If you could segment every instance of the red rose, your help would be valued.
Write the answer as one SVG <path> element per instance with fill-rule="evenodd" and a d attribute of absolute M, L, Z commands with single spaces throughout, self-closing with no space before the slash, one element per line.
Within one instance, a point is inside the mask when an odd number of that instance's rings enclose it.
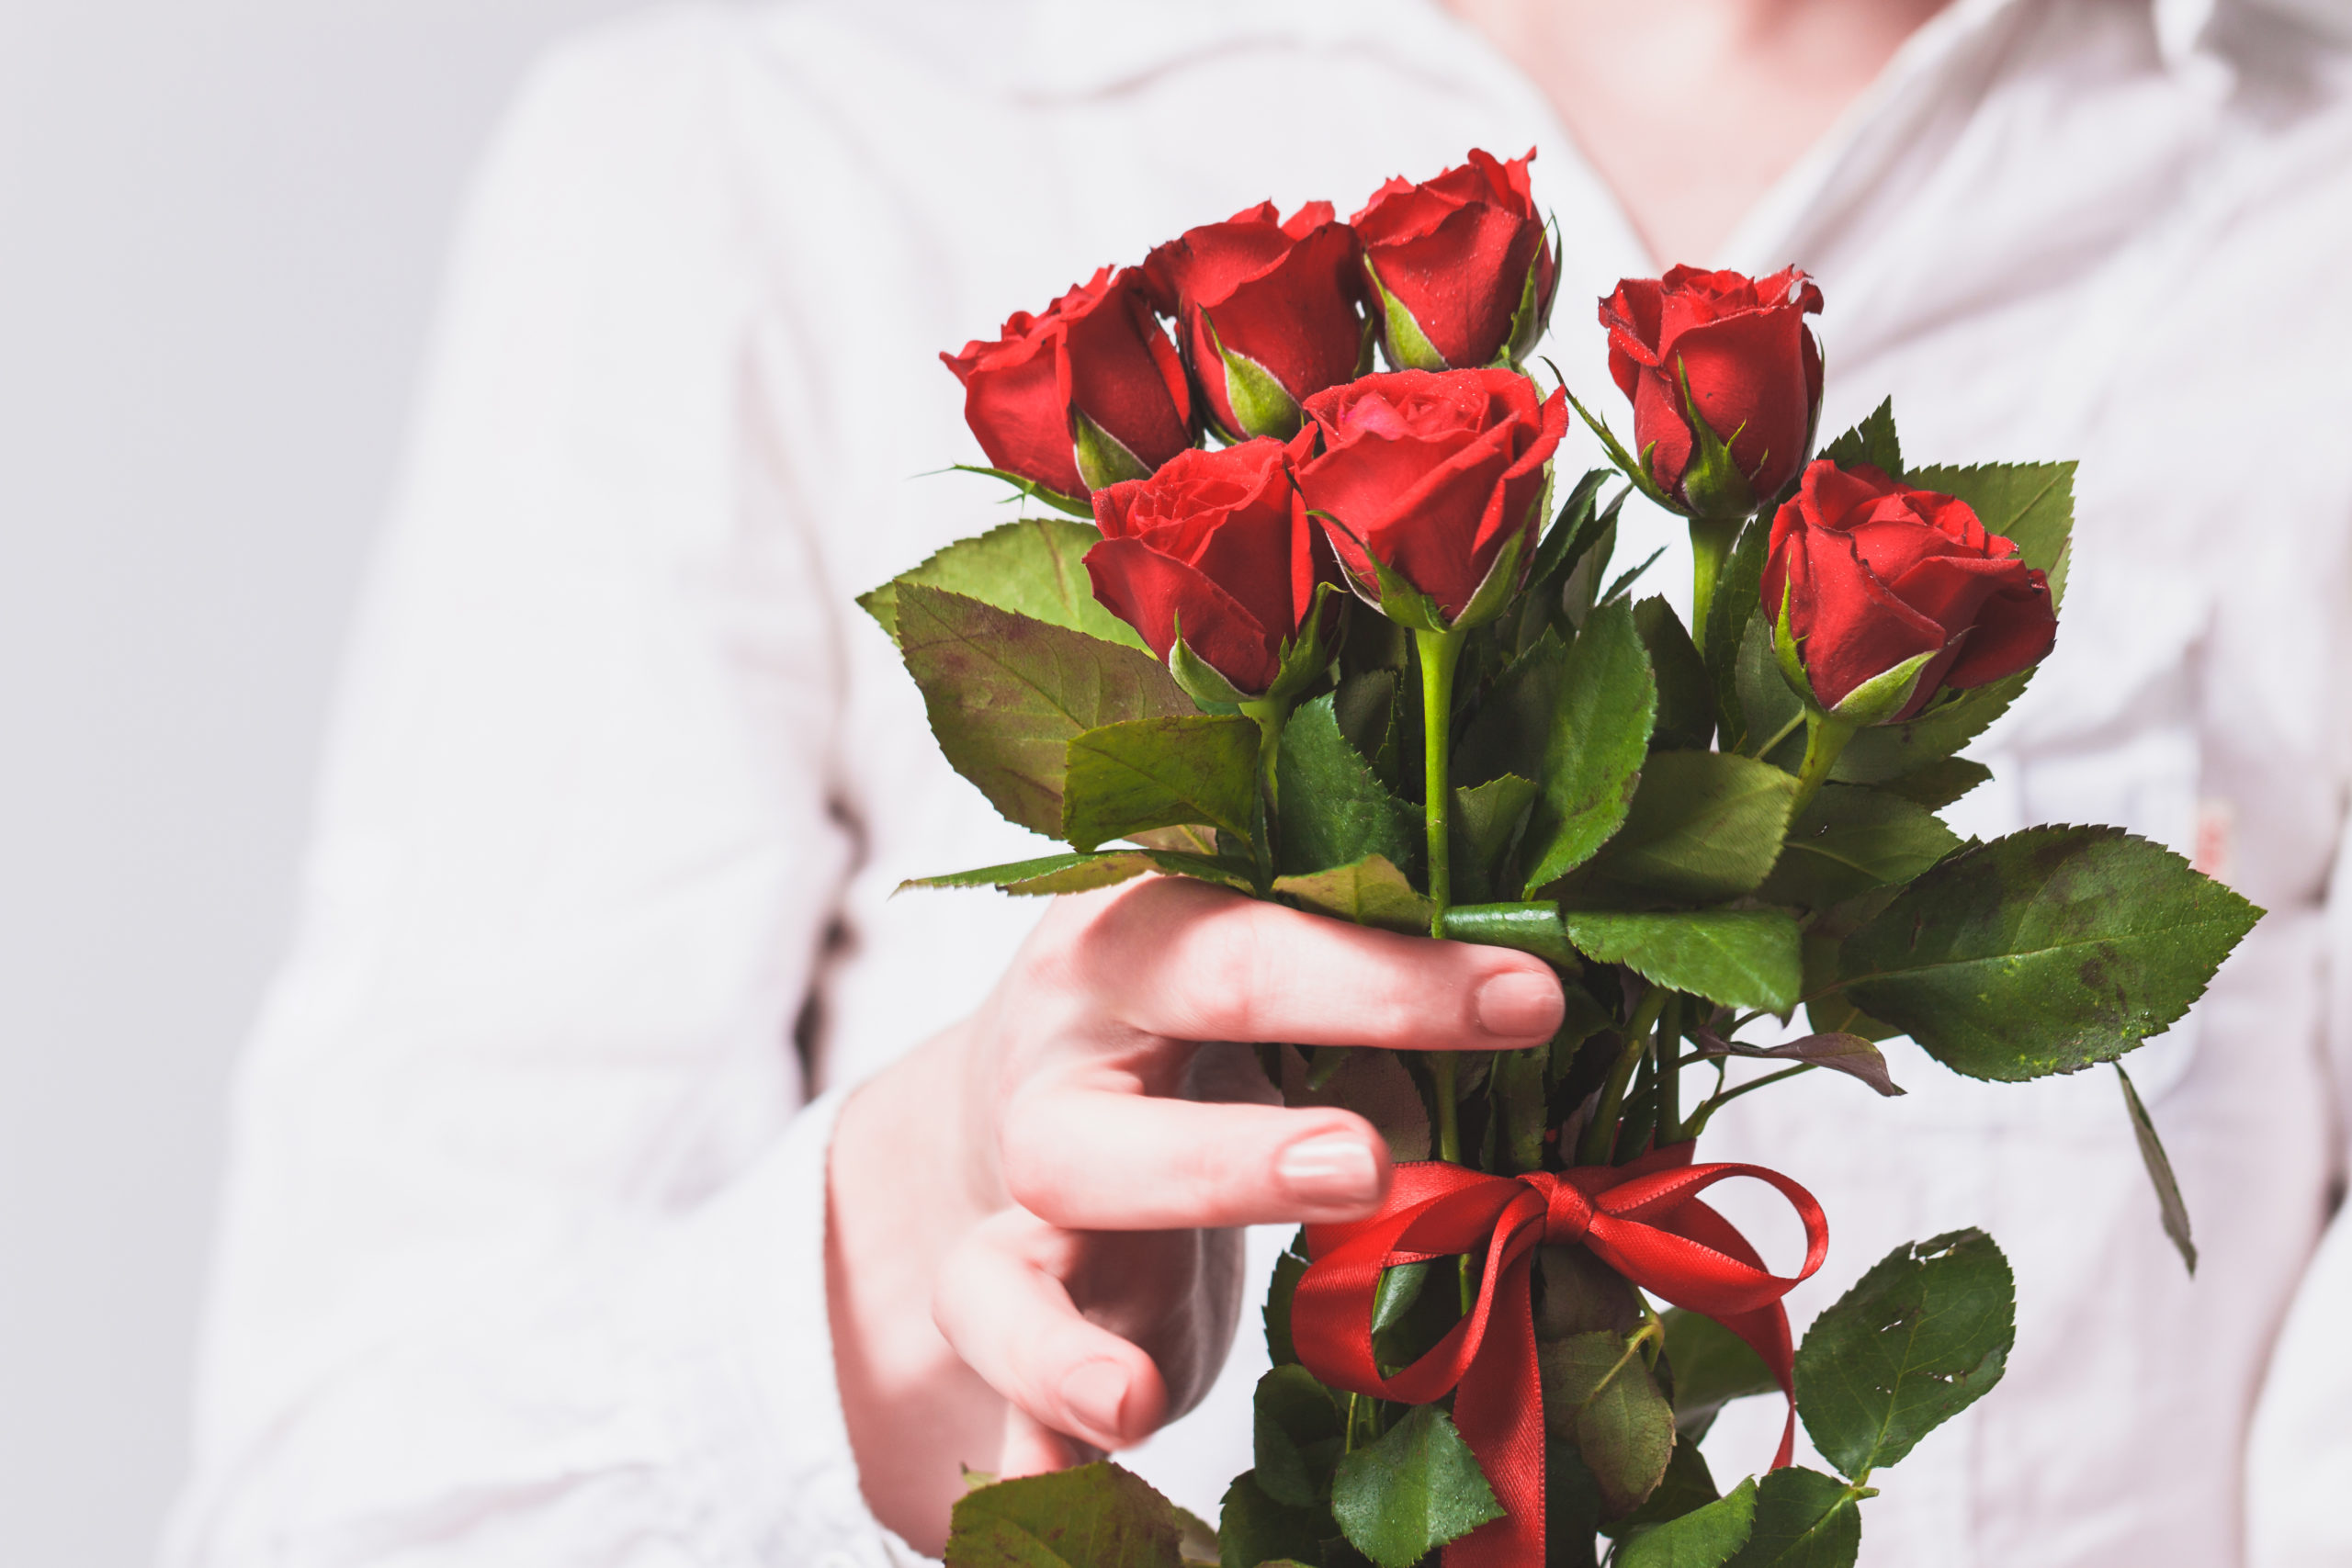
<path fill-rule="evenodd" d="M 1134 627 L 1164 661 L 1180 633 L 1188 648 L 1246 696 L 1262 696 L 1275 682 L 1283 653 L 1313 606 L 1317 584 L 1334 578 L 1294 485 L 1283 444 L 1262 437 L 1224 449 L 1182 453 L 1150 477 L 1098 490 L 1092 502 L 1104 539 L 1084 558 L 1097 599 Z"/>
<path fill-rule="evenodd" d="M 1992 682 L 2038 663 L 2052 649 L 2057 626 L 2043 572 L 2018 559 L 2013 541 L 1986 532 L 1969 505 L 1952 497 L 1906 486 L 1865 465 L 1845 469 L 1824 458 L 1806 468 L 1800 491 L 1776 514 L 1763 584 L 1764 613 L 1777 619 L 1785 595 L 1790 631 L 1818 704 L 1831 709 L 1863 682 L 1919 655 L 1929 654 L 1909 702 L 1888 721 L 1912 716 L 1944 687 L 1966 689 Z"/>
<path fill-rule="evenodd" d="M 1476 149 L 1466 163 L 1418 186 L 1398 176 L 1383 186 L 1351 222 L 1363 245 L 1365 272 L 1373 287 L 1374 313 L 1388 361 L 1393 367 L 1430 370 L 1515 364 L 1531 350 L 1547 321 L 1557 277 L 1557 262 L 1532 199 L 1526 167 L 1535 152 L 1506 164 Z"/>
<path fill-rule="evenodd" d="M 1370 376 L 1308 399 L 1305 410 L 1313 423 L 1290 445 L 1299 487 L 1309 507 L 1338 520 L 1328 531 L 1333 547 L 1361 582 L 1374 576 L 1367 551 L 1435 601 L 1450 620 L 1461 616 L 1510 538 L 1531 539 L 1538 525 L 1548 462 L 1567 428 L 1564 392 L 1540 401 L 1532 383 L 1514 370 L 1492 368 L 1434 373 L 1408 371 Z"/>
<path fill-rule="evenodd" d="M 1355 235 L 1334 220 L 1329 203 L 1306 205 L 1284 224 L 1271 202 L 1238 213 L 1226 222 L 1196 228 L 1152 251 L 1142 268 L 1162 310 L 1176 319 L 1186 358 L 1199 383 L 1208 416 L 1230 439 L 1266 434 L 1286 439 L 1297 431 L 1303 399 L 1358 375 L 1365 350 Z"/>
<path fill-rule="evenodd" d="M 1138 270 L 1104 268 L 1090 282 L 1067 292 L 1039 317 L 1018 311 L 1008 320 L 997 343 L 970 342 L 960 355 L 940 355 L 966 388 L 966 419 L 993 466 L 1073 501 L 1107 483 L 1146 476 L 1193 443 L 1191 396 L 1179 357 L 1152 314 Z"/>
<path fill-rule="evenodd" d="M 1720 515 L 1742 514 L 1770 501 L 1797 474 L 1808 452 L 1822 393 L 1823 366 L 1819 347 L 1802 318 L 1822 309 L 1821 292 L 1804 273 L 1792 267 L 1758 281 L 1733 272 L 1706 272 L 1677 265 L 1660 280 L 1627 279 L 1600 307 L 1600 321 L 1609 333 L 1611 374 L 1634 408 L 1634 450 L 1650 450 L 1650 473 L 1661 489 L 1690 511 Z M 1685 482 L 1698 448 L 1684 397 L 1684 378 L 1692 402 L 1718 439 L 1725 443 L 1746 490 L 1717 476 L 1698 494 L 1685 494 Z"/>

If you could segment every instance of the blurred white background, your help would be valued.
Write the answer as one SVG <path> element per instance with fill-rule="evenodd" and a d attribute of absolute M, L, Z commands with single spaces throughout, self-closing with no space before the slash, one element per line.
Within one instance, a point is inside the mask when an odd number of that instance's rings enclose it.
<path fill-rule="evenodd" d="M 57 1568 L 143 1563 L 184 1460 L 192 1337 L 215 1199 L 228 1069 L 288 928 L 293 867 L 344 622 L 391 476 L 445 247 L 471 163 L 529 57 L 564 29 L 626 6 L 618 0 L 0 0 L 0 1561 Z"/>

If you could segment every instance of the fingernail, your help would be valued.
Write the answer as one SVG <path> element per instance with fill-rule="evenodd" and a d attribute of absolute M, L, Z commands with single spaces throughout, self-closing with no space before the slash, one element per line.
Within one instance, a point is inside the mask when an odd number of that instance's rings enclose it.
<path fill-rule="evenodd" d="M 1492 1035 L 1521 1039 L 1548 1036 L 1558 1027 L 1564 1002 L 1557 983 L 1545 976 L 1517 970 L 1502 973 L 1487 981 L 1476 994 L 1475 1011 L 1479 1026 Z"/>
<path fill-rule="evenodd" d="M 1095 1435 L 1115 1439 L 1123 1436 L 1122 1413 L 1127 1388 L 1126 1373 L 1115 1363 L 1105 1360 L 1091 1360 L 1081 1364 L 1067 1375 L 1061 1386 L 1061 1395 L 1069 1412 Z"/>
<path fill-rule="evenodd" d="M 1373 1153 L 1361 1136 L 1345 1133 L 1330 1133 L 1306 1138 L 1284 1149 L 1277 1158 L 1276 1174 L 1294 1197 L 1313 1203 L 1361 1203 L 1374 1201 L 1379 1195 L 1379 1168 Z"/>

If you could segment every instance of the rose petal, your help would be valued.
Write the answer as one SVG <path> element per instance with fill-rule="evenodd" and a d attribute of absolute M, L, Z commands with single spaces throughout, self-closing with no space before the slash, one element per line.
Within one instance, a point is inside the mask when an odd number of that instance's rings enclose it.
<path fill-rule="evenodd" d="M 1090 549 L 1084 560 L 1097 599 L 1136 629 L 1164 661 L 1180 630 L 1188 647 L 1245 694 L 1261 694 L 1271 686 L 1279 669 L 1279 642 L 1232 596 L 1196 569 L 1156 552 L 1139 539 L 1108 539 Z"/>

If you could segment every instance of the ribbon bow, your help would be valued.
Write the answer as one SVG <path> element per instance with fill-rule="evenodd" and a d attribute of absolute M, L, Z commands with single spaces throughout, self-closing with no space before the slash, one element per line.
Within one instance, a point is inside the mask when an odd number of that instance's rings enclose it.
<path fill-rule="evenodd" d="M 1691 1144 L 1660 1149 L 1629 1165 L 1504 1177 L 1434 1161 L 1400 1165 L 1383 1209 L 1364 1221 L 1306 1227 L 1311 1264 L 1296 1285 L 1290 1326 L 1300 1360 L 1328 1387 L 1408 1404 L 1428 1404 L 1455 1391 L 1453 1418 L 1506 1513 L 1445 1547 L 1446 1568 L 1521 1568 L 1544 1562 L 1544 1436 L 1530 1287 L 1532 1255 L 1541 1244 L 1579 1243 L 1638 1288 L 1718 1322 L 1758 1351 L 1791 1404 L 1773 1469 L 1791 1462 L 1794 1438 L 1793 1349 L 1782 1297 L 1821 1266 L 1827 1246 L 1826 1222 L 1815 1199 L 1790 1179 L 1764 1168 L 1736 1164 L 1691 1165 Z M 1374 1362 L 1370 1331 L 1374 1294 L 1385 1269 L 1476 1250 L 1485 1247 L 1487 1261 L 1474 1308 L 1423 1357 L 1387 1378 Z M 1787 1198 L 1806 1228 L 1807 1258 L 1795 1278 L 1774 1277 L 1735 1226 L 1697 1197 L 1706 1188 L 1736 1176 L 1765 1181 Z"/>

